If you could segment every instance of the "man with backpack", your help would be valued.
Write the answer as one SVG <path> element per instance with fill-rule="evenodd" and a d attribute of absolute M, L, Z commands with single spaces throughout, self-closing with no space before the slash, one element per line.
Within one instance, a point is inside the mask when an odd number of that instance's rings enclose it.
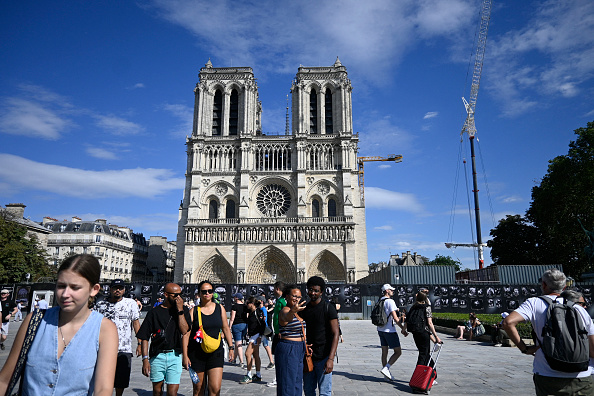
<path fill-rule="evenodd" d="M 549 269 L 543 273 L 541 286 L 544 296 L 530 298 L 503 320 L 503 328 L 522 353 L 535 356 L 533 364 L 533 378 L 537 396 L 544 395 L 594 395 L 594 387 L 588 362 L 590 357 L 594 357 L 594 326 L 588 313 L 584 308 L 560 296 L 566 285 L 566 276 L 558 269 Z M 528 347 L 520 337 L 515 325 L 525 321 L 531 322 L 536 336 L 536 345 Z"/>
<path fill-rule="evenodd" d="M 391 375 L 390 368 L 396 361 L 400 357 L 402 353 L 398 334 L 394 324 L 397 324 L 402 330 L 404 336 L 408 334 L 404 328 L 398 313 L 398 309 L 395 302 L 392 298 L 395 288 L 388 284 L 383 284 L 382 289 L 383 295 L 377 303 L 372 312 L 372 323 L 377 326 L 378 333 L 382 350 L 381 360 L 382 364 L 381 372 L 387 380 L 392 381 L 396 379 Z M 389 359 L 387 358 L 389 349 L 393 349 L 393 354 Z"/>

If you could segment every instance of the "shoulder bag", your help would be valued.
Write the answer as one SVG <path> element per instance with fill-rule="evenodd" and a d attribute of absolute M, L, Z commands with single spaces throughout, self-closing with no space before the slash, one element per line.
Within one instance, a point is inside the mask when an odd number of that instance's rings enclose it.
<path fill-rule="evenodd" d="M 202 350 L 206 353 L 211 353 L 217 350 L 221 343 L 221 333 L 219 330 L 218 338 L 211 337 L 204 331 L 202 323 L 201 314 L 201 310 L 200 305 L 196 307 L 198 317 L 199 327 L 200 331 L 202 335 L 202 341 L 201 346 Z"/>
<path fill-rule="evenodd" d="M 14 395 L 20 395 L 22 391 L 22 386 L 23 378 L 22 376 L 27 358 L 28 353 L 33 342 L 40 324 L 47 310 L 36 309 L 31 317 L 19 355 L 14 371 L 9 382 L 5 396 L 10 396 L 16 386 L 18 380 L 21 379 L 19 387 L 19 391 Z"/>
<path fill-rule="evenodd" d="M 313 351 L 311 347 L 312 345 L 308 345 L 306 342 L 306 336 L 303 321 L 296 313 L 295 316 L 299 321 L 301 325 L 302 333 L 302 339 L 304 343 L 305 348 L 305 352 L 303 364 L 303 371 L 306 373 L 314 371 L 313 356 L 312 358 Z"/>

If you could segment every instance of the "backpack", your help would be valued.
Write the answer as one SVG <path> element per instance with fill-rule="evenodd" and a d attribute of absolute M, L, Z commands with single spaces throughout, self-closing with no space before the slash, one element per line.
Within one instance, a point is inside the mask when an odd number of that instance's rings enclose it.
<path fill-rule="evenodd" d="M 573 373 L 588 370 L 589 362 L 589 351 L 588 332 L 581 316 L 573 302 L 565 300 L 564 303 L 546 297 L 540 296 L 539 298 L 547 303 L 548 307 L 546 313 L 546 321 L 541 333 L 542 341 L 537 337 L 538 342 L 550 367 L 554 370 Z"/>
<path fill-rule="evenodd" d="M 420 333 L 425 331 L 426 324 L 426 307 L 420 304 L 415 304 L 410 310 L 408 315 L 406 318 L 406 331 L 413 333 L 415 332 Z"/>
<path fill-rule="evenodd" d="M 373 325 L 380 327 L 384 326 L 388 323 L 388 318 L 384 311 L 385 298 L 380 298 L 376 303 L 371 313 L 371 320 Z"/>

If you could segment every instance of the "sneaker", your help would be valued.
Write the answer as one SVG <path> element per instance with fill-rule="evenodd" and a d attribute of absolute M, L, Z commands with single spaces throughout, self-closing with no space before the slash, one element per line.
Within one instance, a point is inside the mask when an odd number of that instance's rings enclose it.
<path fill-rule="evenodd" d="M 248 384 L 252 382 L 252 378 L 250 376 L 246 375 L 242 378 L 243 379 L 238 382 L 241 384 Z"/>
<path fill-rule="evenodd" d="M 242 369 L 246 369 L 247 367 L 245 363 L 240 363 L 241 370 Z"/>
<path fill-rule="evenodd" d="M 502 344 L 500 343 L 493 345 L 495 347 L 502 347 Z"/>
<path fill-rule="evenodd" d="M 387 367 L 383 367 L 380 371 L 388 381 L 393 381 L 394 379 L 391 374 L 388 368 Z"/>
<path fill-rule="evenodd" d="M 252 379 L 252 382 L 261 382 L 262 380 L 261 376 L 255 375 L 254 375 Z"/>
<path fill-rule="evenodd" d="M 265 368 L 267 369 L 271 369 L 275 368 L 275 364 L 272 362 Z"/>
<path fill-rule="evenodd" d="M 437 385 L 438 383 L 438 381 L 436 380 L 434 380 L 432 385 Z"/>
<path fill-rule="evenodd" d="M 271 382 L 269 382 L 265 385 L 268 387 L 275 387 L 277 386 L 277 382 L 276 379 Z"/>

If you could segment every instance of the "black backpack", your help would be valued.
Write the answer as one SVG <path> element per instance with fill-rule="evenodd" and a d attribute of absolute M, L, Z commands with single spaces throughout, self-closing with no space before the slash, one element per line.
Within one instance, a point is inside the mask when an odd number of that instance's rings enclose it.
<path fill-rule="evenodd" d="M 385 313 L 384 308 L 385 298 L 380 298 L 376 303 L 371 313 L 371 320 L 373 325 L 380 327 L 386 325 L 388 321 L 388 317 Z"/>
<path fill-rule="evenodd" d="M 406 319 L 406 327 L 407 331 L 412 333 L 417 332 L 424 332 L 427 324 L 426 317 L 426 306 L 420 304 L 416 304 L 410 309 Z"/>
<path fill-rule="evenodd" d="M 546 321 L 541 333 L 542 341 L 537 337 L 538 342 L 550 367 L 554 370 L 573 373 L 588 370 L 589 362 L 589 349 L 588 332 L 581 316 L 573 302 L 563 299 L 564 303 L 542 296 L 538 297 L 547 303 L 548 307 L 546 314 Z"/>

